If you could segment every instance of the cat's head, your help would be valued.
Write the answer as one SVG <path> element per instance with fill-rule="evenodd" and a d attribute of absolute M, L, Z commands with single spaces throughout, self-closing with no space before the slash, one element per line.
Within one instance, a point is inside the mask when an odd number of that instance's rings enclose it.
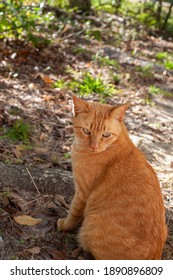
<path fill-rule="evenodd" d="M 93 103 L 87 102 L 73 95 L 74 110 L 74 114 L 73 123 L 75 138 L 75 143 L 81 150 L 85 150 L 87 152 L 91 152 L 99 153 L 104 151 L 110 148 L 116 140 L 121 133 L 122 125 L 121 126 L 124 116 L 125 112 L 129 105 L 127 104 L 116 107 L 110 105 L 102 104 L 95 102 Z"/>

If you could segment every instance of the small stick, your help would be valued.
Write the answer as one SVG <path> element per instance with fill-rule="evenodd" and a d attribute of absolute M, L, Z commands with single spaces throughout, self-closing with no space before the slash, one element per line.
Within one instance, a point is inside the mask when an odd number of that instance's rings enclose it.
<path fill-rule="evenodd" d="M 39 196 L 40 196 L 40 192 L 31 174 L 27 167 L 26 168 L 26 169 L 35 187 Z"/>
<path fill-rule="evenodd" d="M 25 206 L 33 202 L 38 200 L 39 199 L 41 198 L 39 197 L 36 198 L 22 205 L 23 206 Z"/>
<path fill-rule="evenodd" d="M 34 199 L 28 202 L 27 202 L 21 206 L 25 206 L 35 201 L 36 201 L 42 197 L 38 197 Z M 49 197 L 51 195 L 43 195 L 43 197 Z"/>
<path fill-rule="evenodd" d="M 51 153 L 49 157 L 51 159 L 53 156 L 55 152 L 58 145 L 58 142 L 54 147 L 52 151 L 51 152 Z"/>

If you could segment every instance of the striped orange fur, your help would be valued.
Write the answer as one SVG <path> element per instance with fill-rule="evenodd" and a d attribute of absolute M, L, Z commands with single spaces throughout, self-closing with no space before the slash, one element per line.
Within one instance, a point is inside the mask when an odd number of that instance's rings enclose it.
<path fill-rule="evenodd" d="M 167 228 L 165 222 L 165 211 L 161 191 L 157 177 L 153 169 L 147 161 L 142 153 L 131 141 L 123 121 L 124 115 L 128 105 L 124 105 L 117 107 L 96 103 L 90 103 L 73 96 L 74 108 L 75 115 L 73 119 L 74 133 L 75 136 L 72 148 L 72 162 L 75 185 L 75 194 L 71 204 L 70 211 L 67 218 L 58 220 L 58 228 L 65 231 L 72 230 L 80 221 L 82 224 L 79 233 L 79 242 L 84 249 L 92 253 L 95 259 L 115 259 L 119 260 L 140 259 L 160 259 L 162 251 L 167 235 Z"/>

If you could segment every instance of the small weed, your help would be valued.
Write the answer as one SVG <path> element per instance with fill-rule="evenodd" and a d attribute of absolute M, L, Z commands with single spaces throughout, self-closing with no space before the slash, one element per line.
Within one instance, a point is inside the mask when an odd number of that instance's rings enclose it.
<path fill-rule="evenodd" d="M 99 93 L 103 93 L 105 89 L 105 87 L 100 77 L 98 75 L 96 78 L 91 76 L 90 74 L 87 74 L 83 76 L 83 79 L 79 85 L 79 89 L 81 93 L 88 94 L 92 92 Z"/>
<path fill-rule="evenodd" d="M 64 241 L 65 244 L 68 244 L 69 242 L 68 238 L 65 238 Z"/>
<path fill-rule="evenodd" d="M 134 48 L 131 53 L 131 54 L 133 57 L 136 56 L 137 52 L 136 48 L 135 50 Z"/>
<path fill-rule="evenodd" d="M 173 55 L 166 52 L 161 52 L 157 54 L 156 57 L 158 60 L 162 60 L 161 61 L 164 65 L 164 67 L 168 70 L 173 70 Z"/>
<path fill-rule="evenodd" d="M 168 60 L 166 61 L 165 61 L 164 65 L 167 70 L 173 70 L 173 61 Z"/>
<path fill-rule="evenodd" d="M 160 94 L 165 95 L 163 96 L 168 97 L 173 98 L 173 95 L 169 92 L 162 89 L 158 87 L 151 85 L 149 88 L 149 94 L 153 95 Z"/>
<path fill-rule="evenodd" d="M 136 66 L 136 70 L 141 73 L 141 77 L 145 78 L 151 76 L 152 74 L 151 69 L 152 71 L 152 69 L 151 65 L 147 65 L 143 66 Z"/>
<path fill-rule="evenodd" d="M 7 159 L 3 162 L 6 162 L 4 163 L 8 165 L 9 164 L 10 165 L 11 164 L 11 160 L 9 159 Z"/>
<path fill-rule="evenodd" d="M 117 85 L 120 83 L 120 76 L 118 74 L 114 74 L 112 78 L 113 78 L 114 83 Z"/>
<path fill-rule="evenodd" d="M 64 157 L 65 159 L 69 159 L 71 156 L 71 154 L 69 153 L 64 153 Z"/>
<path fill-rule="evenodd" d="M 153 14 L 151 11 L 150 14 L 147 12 L 142 12 L 138 14 L 136 18 L 140 21 L 139 22 L 151 28 L 152 26 L 156 25 L 157 21 L 156 20 L 153 16 Z"/>
<path fill-rule="evenodd" d="M 167 91 L 163 90 L 162 89 L 161 94 L 164 95 L 165 97 L 172 98 L 173 98 L 173 94 Z"/>
<path fill-rule="evenodd" d="M 161 60 L 168 59 L 169 58 L 169 54 L 166 52 L 160 52 L 156 54 L 156 59 Z"/>
<path fill-rule="evenodd" d="M 18 115 L 21 111 L 19 108 L 14 106 L 14 107 L 11 108 L 9 112 L 11 116 L 12 115 Z"/>
<path fill-rule="evenodd" d="M 10 260 L 18 260 L 18 257 L 14 255 L 10 257 Z"/>
<path fill-rule="evenodd" d="M 63 89 L 67 87 L 68 83 L 68 82 L 62 79 L 60 79 L 54 83 L 53 86 L 54 88 L 58 88 Z"/>
<path fill-rule="evenodd" d="M 19 119 L 21 120 L 17 120 L 9 130 L 7 131 L 6 136 L 10 139 L 14 141 L 21 141 L 25 144 L 29 144 L 29 138 L 31 130 L 31 128 L 29 124 L 24 121 L 25 120 Z"/>
<path fill-rule="evenodd" d="M 112 95 L 115 89 L 114 89 L 113 85 L 109 84 L 106 84 L 106 86 L 100 77 L 100 76 L 93 77 L 90 73 L 84 73 L 81 80 L 75 80 L 70 83 L 70 88 L 73 90 L 77 91 L 79 95 L 83 96 L 84 95 L 88 95 L 92 93 L 95 93 L 100 95 L 103 97 L 107 97 Z"/>
<path fill-rule="evenodd" d="M 78 72 L 73 68 L 72 67 L 68 65 L 65 70 L 65 73 L 71 76 L 76 76 Z"/>
<path fill-rule="evenodd" d="M 11 197 L 10 192 L 6 191 L 1 194 L 2 198 L 6 197 L 9 198 Z"/>
<path fill-rule="evenodd" d="M 85 52 L 85 48 L 81 47 L 83 46 L 77 46 L 79 47 L 74 47 L 73 50 L 74 54 L 78 54 L 83 53 Z"/>
<path fill-rule="evenodd" d="M 100 61 L 105 65 L 115 67 L 116 69 L 120 66 L 119 65 L 118 61 L 114 59 L 110 59 L 109 57 L 100 57 Z"/>
<path fill-rule="evenodd" d="M 93 39 L 91 38 L 93 38 L 99 41 L 101 40 L 101 32 L 98 30 L 87 30 L 86 33 L 86 37 Z"/>
<path fill-rule="evenodd" d="M 153 95 L 161 93 L 161 89 L 155 86 L 151 85 L 149 88 L 149 93 Z"/>
<path fill-rule="evenodd" d="M 145 100 L 145 102 L 146 104 L 151 106 L 155 106 L 155 102 L 153 101 L 152 100 L 148 95 Z"/>
<path fill-rule="evenodd" d="M 113 67 L 117 69 L 119 68 L 119 64 L 117 60 L 113 59 L 111 59 L 107 56 L 101 56 L 95 55 L 97 56 L 93 56 L 93 60 L 94 59 L 100 64 L 104 66 L 109 66 Z"/>
<path fill-rule="evenodd" d="M 20 239 L 18 240 L 19 244 L 23 245 L 24 243 L 25 245 L 25 240 L 24 239 Z"/>

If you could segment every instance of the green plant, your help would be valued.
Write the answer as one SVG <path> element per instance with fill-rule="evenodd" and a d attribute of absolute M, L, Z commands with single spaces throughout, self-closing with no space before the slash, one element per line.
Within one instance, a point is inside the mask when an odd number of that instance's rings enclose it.
<path fill-rule="evenodd" d="M 115 89 L 114 89 L 113 85 L 109 84 L 104 84 L 104 83 L 100 77 L 100 76 L 93 77 L 90 73 L 84 73 L 82 77 L 82 79 L 72 81 L 69 86 L 72 88 L 70 89 L 77 91 L 79 95 L 87 95 L 92 93 L 96 93 L 100 95 L 105 97 L 110 96 L 112 95 Z"/>
<path fill-rule="evenodd" d="M 141 31 L 143 27 L 144 28 L 149 32 L 158 31 L 156 32 L 165 30 L 166 31 L 172 36 L 173 32 L 173 19 L 171 11 L 171 8 L 167 8 L 165 5 L 161 5 L 165 2 L 163 1 L 141 1 L 123 0 L 122 3 L 120 10 L 121 14 L 125 17 L 131 17 L 132 22 L 133 21 L 139 31 L 139 25 Z"/>
<path fill-rule="evenodd" d="M 18 240 L 18 242 L 19 244 L 24 245 L 25 244 L 25 240 L 21 238 Z"/>
<path fill-rule="evenodd" d="M 155 103 L 148 95 L 145 99 L 145 103 L 148 105 L 153 106 L 155 106 Z"/>
<path fill-rule="evenodd" d="M 10 260 L 18 260 L 18 257 L 16 255 L 12 255 L 11 257 L 10 255 Z"/>
<path fill-rule="evenodd" d="M 11 197 L 10 192 L 6 191 L 4 191 L 1 195 L 3 199 L 5 197 L 10 198 Z"/>
<path fill-rule="evenodd" d="M 120 76 L 118 74 L 114 74 L 113 76 L 113 80 L 116 85 L 120 83 Z"/>
<path fill-rule="evenodd" d="M 161 89 L 155 86 L 151 85 L 149 88 L 149 93 L 153 95 L 161 93 Z"/>
<path fill-rule="evenodd" d="M 140 13 L 136 16 L 140 23 L 141 23 L 149 27 L 155 26 L 157 23 L 157 21 L 155 15 L 153 11 L 149 11 L 151 12 L 144 12 Z"/>
<path fill-rule="evenodd" d="M 21 0 L 7 0 L 0 3 L 0 13 L 1 17 L 0 22 L 0 38 L 8 37 L 23 38 L 27 38 L 27 40 L 32 42 L 34 45 L 38 45 L 41 43 L 49 43 L 49 40 L 45 38 L 42 34 L 46 27 L 48 27 L 54 18 L 53 14 L 49 12 L 45 14 L 43 10 L 44 5 L 44 1 L 38 0 L 31 4 L 28 4 L 27 1 Z"/>
<path fill-rule="evenodd" d="M 137 50 L 135 49 L 133 49 L 131 53 L 132 56 L 135 56 L 137 54 Z"/>
<path fill-rule="evenodd" d="M 67 87 L 68 86 L 68 82 L 63 79 L 60 79 L 56 81 L 53 85 L 54 88 L 58 88 L 63 89 Z"/>
<path fill-rule="evenodd" d="M 101 39 L 101 32 L 98 30 L 92 30 L 88 29 L 90 30 L 86 30 L 86 32 L 85 32 L 87 37 L 96 39 L 96 40 L 100 41 Z"/>
<path fill-rule="evenodd" d="M 168 70 L 173 70 L 173 59 L 172 61 L 170 60 L 166 60 L 164 64 L 165 68 Z"/>
<path fill-rule="evenodd" d="M 153 95 L 160 94 L 165 95 L 163 96 L 168 97 L 173 98 L 173 95 L 169 92 L 153 85 L 152 84 L 149 88 L 149 94 Z"/>
<path fill-rule="evenodd" d="M 159 52 L 158 54 L 157 52 L 156 58 L 162 62 L 167 70 L 173 70 L 173 57 L 172 53 L 164 52 Z"/>
<path fill-rule="evenodd" d="M 74 47 L 73 50 L 74 54 L 86 53 L 84 52 L 86 51 L 85 48 L 82 46 L 76 46 L 78 47 Z"/>
<path fill-rule="evenodd" d="M 102 56 L 96 55 L 92 57 L 100 64 L 104 66 L 111 66 L 117 69 L 119 68 L 119 64 L 117 60 L 113 59 L 111 59 L 107 56 Z"/>
<path fill-rule="evenodd" d="M 90 1 L 92 2 L 93 9 L 94 8 L 98 10 L 102 10 L 102 11 L 110 13 L 115 14 L 115 5 L 116 1 L 109 0 L 103 1 L 95 0 Z"/>
<path fill-rule="evenodd" d="M 24 121 L 25 120 L 19 119 L 21 120 L 18 120 L 13 124 L 11 128 L 10 127 L 6 133 L 6 136 L 12 140 L 15 141 L 21 141 L 25 144 L 29 144 L 29 137 L 31 132 L 31 128 L 29 124 Z"/>
<path fill-rule="evenodd" d="M 169 58 L 169 54 L 166 52 L 158 52 L 156 55 L 156 59 L 161 60 L 168 59 Z"/>
<path fill-rule="evenodd" d="M 71 153 L 64 153 L 64 157 L 65 159 L 69 159 L 71 157 Z"/>
<path fill-rule="evenodd" d="M 151 65 L 147 64 L 148 65 L 140 66 L 136 66 L 136 69 L 139 73 L 140 71 L 141 77 L 145 78 L 151 76 L 152 74 L 151 69 L 152 71 L 152 69 Z"/>

